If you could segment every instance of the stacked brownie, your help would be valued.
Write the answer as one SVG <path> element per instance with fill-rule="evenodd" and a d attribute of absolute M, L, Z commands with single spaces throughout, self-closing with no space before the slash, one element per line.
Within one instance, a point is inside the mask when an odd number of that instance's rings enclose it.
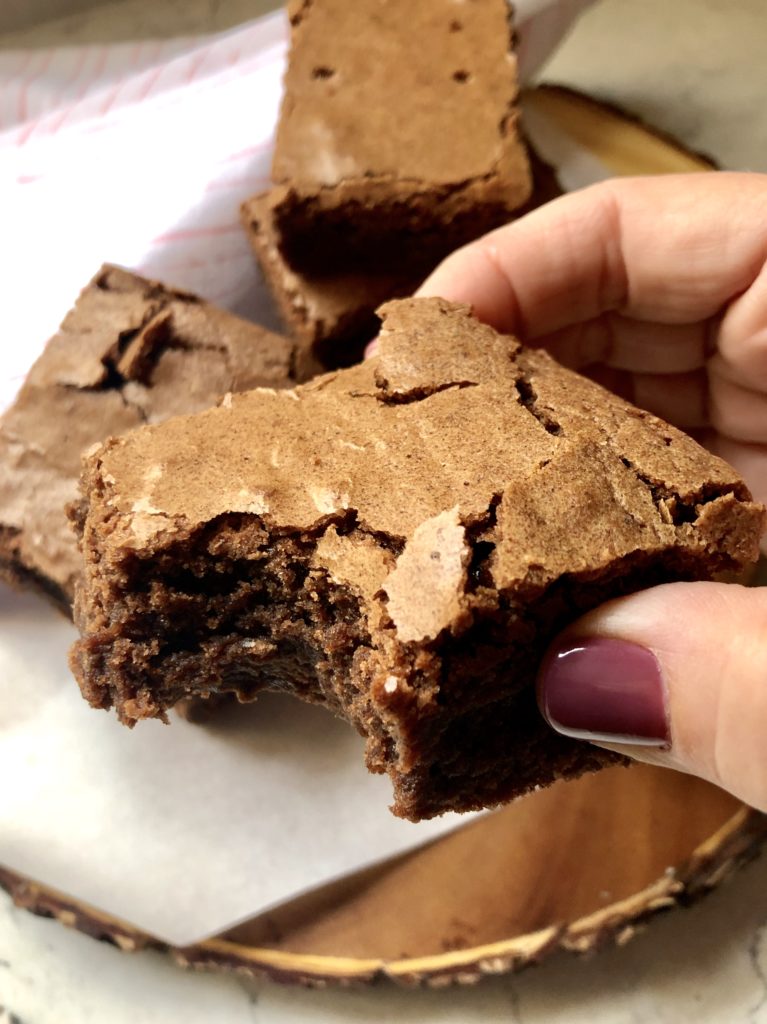
<path fill-rule="evenodd" d="M 244 203 L 242 217 L 254 249 L 290 332 L 326 367 L 353 363 L 377 328 L 375 308 L 386 299 L 411 293 L 445 253 L 520 213 L 531 200 L 532 180 L 527 154 L 518 130 L 516 65 L 509 5 L 505 0 L 460 5 L 442 0 L 358 0 L 306 0 L 289 5 L 292 39 L 272 170 L 274 188 Z M 542 191 L 550 193 L 550 177 L 542 167 Z"/>

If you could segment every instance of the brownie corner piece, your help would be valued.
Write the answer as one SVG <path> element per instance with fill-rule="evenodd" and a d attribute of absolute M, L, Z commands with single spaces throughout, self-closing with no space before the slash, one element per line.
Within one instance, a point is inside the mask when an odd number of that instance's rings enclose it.
<path fill-rule="evenodd" d="M 526 150 L 518 130 L 516 66 L 510 8 L 506 0 L 460 5 L 442 0 L 391 0 L 383 5 L 376 0 L 314 0 L 293 9 L 290 51 L 272 169 L 272 212 L 284 256 L 296 268 L 385 259 L 392 246 L 400 253 L 405 246 L 436 258 L 504 221 L 529 198 L 532 185 Z"/>
<path fill-rule="evenodd" d="M 276 687 L 324 705 L 350 720 L 367 738 L 367 765 L 393 780 L 396 813 L 411 819 L 495 805 L 535 788 L 609 763 L 616 755 L 556 734 L 545 724 L 536 706 L 534 680 L 540 660 L 558 630 L 607 599 L 670 580 L 707 579 L 755 560 L 764 515 L 735 471 L 677 430 L 471 317 L 469 309 L 437 299 L 409 299 L 384 305 L 379 353 L 367 362 L 286 391 L 262 390 L 236 396 L 224 407 L 140 429 L 103 446 L 85 461 L 83 540 L 86 566 L 75 615 L 81 634 L 71 660 L 85 697 L 97 707 L 115 707 L 125 723 L 159 715 L 186 695 L 234 693 L 249 699 L 260 689 Z"/>

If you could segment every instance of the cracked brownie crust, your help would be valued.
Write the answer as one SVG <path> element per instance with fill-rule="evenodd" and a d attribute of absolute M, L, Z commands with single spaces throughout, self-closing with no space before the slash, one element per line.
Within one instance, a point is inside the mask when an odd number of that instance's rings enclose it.
<path fill-rule="evenodd" d="M 81 636 L 71 660 L 85 697 L 96 707 L 115 707 L 126 724 L 163 713 L 184 694 L 234 692 L 247 701 L 264 687 L 285 689 L 345 716 L 366 736 L 369 769 L 388 772 L 394 785 L 396 813 L 413 819 L 496 804 L 544 783 L 603 765 L 616 756 L 554 734 L 537 712 L 533 682 L 538 663 L 553 634 L 582 612 L 611 597 L 668 580 L 703 579 L 755 560 L 763 516 L 736 472 L 683 434 L 472 318 L 467 309 L 436 299 L 412 299 L 385 305 L 379 355 L 365 363 L 284 392 L 263 390 L 233 397 L 224 406 L 109 441 L 86 460 L 80 523 L 87 566 L 75 609 Z"/>
<path fill-rule="evenodd" d="M 503 222 L 530 196 L 531 182 L 525 150 L 517 132 L 517 85 L 510 8 L 506 0 L 486 0 L 482 3 L 457 4 L 448 0 L 356 0 L 300 0 L 288 5 L 292 27 L 290 52 L 272 170 L 275 187 L 268 197 L 283 254 L 298 269 L 326 268 L 330 252 L 334 264 L 387 261 L 406 250 L 437 260 L 453 248 Z"/>
<path fill-rule="evenodd" d="M 155 423 L 174 415 L 203 410 L 227 393 L 265 384 L 280 386 L 291 384 L 292 344 L 286 339 L 248 323 L 201 300 L 113 266 L 104 266 L 95 276 L 31 370 L 15 402 L 0 421 L 0 578 L 10 582 L 34 584 L 68 612 L 74 595 L 74 582 L 82 564 L 64 506 L 76 499 L 81 453 L 93 444 L 146 423 Z"/>

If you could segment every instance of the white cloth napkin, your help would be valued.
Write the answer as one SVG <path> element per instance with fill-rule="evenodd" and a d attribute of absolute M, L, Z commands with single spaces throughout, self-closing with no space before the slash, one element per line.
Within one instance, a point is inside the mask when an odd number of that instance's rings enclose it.
<path fill-rule="evenodd" d="M 0 287 L 6 331 L 0 354 L 0 411 L 10 402 L 28 368 L 78 292 L 103 261 L 116 262 L 193 291 L 233 311 L 276 327 L 275 314 L 237 219 L 240 201 L 268 185 L 273 136 L 278 112 L 287 36 L 286 19 L 282 11 L 213 37 L 0 53 Z M 519 0 L 517 11 L 521 64 L 528 76 L 554 47 L 587 0 Z"/>

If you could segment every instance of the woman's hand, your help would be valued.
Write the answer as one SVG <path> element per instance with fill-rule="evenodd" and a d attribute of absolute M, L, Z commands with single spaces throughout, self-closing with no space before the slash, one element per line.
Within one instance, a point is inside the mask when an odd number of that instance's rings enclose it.
<path fill-rule="evenodd" d="M 455 252 L 436 269 L 418 293 L 470 303 L 480 318 L 550 352 L 560 361 L 591 376 L 693 435 L 740 470 L 758 500 L 767 501 L 767 175 L 703 173 L 692 175 L 612 180 L 557 200 Z M 665 585 L 609 603 L 585 616 L 562 634 L 545 659 L 539 679 L 539 704 L 553 727 L 652 762 L 672 766 L 718 783 L 749 803 L 767 811 L 767 590 L 712 583 Z M 653 734 L 636 744 L 639 723 Z"/>

